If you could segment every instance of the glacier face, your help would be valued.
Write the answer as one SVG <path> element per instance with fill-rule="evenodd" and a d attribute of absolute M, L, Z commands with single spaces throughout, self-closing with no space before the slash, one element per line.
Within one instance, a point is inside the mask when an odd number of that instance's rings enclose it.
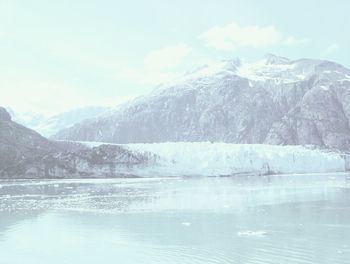
<path fill-rule="evenodd" d="M 161 85 L 150 94 L 133 100 L 107 115 L 79 123 L 56 134 L 53 138 L 68 140 L 91 141 L 99 141 L 115 143 L 142 143 L 192 141 L 190 142 L 209 141 L 233 143 L 299 145 L 311 144 L 344 150 L 350 150 L 350 70 L 338 64 L 329 61 L 305 59 L 293 60 L 269 54 L 263 59 L 253 63 L 243 63 L 238 60 L 223 61 L 216 64 L 203 66 L 173 82 Z"/>
<path fill-rule="evenodd" d="M 140 176 L 209 176 L 231 175 L 244 173 L 251 174 L 279 174 L 302 173 L 312 173 L 343 172 L 349 169 L 349 156 L 335 152 L 298 146 L 280 146 L 257 144 L 243 144 L 221 143 L 199 142 L 173 142 L 169 143 L 135 144 L 116 145 L 136 155 L 143 157 L 148 160 L 148 164 L 140 169 L 134 167 L 129 173 Z M 98 142 L 90 143 L 86 142 L 85 144 L 90 147 L 97 147 L 103 144 Z"/>

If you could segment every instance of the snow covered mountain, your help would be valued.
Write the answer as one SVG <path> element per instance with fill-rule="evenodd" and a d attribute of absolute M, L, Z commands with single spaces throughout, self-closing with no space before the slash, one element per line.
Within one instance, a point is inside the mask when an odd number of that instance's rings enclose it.
<path fill-rule="evenodd" d="M 24 113 L 20 113 L 13 110 L 9 111 L 11 115 L 13 120 L 18 123 L 30 128 L 38 132 L 44 136 L 49 137 L 61 130 L 69 127 L 77 123 L 89 118 L 94 118 L 110 110 L 111 109 L 107 107 L 95 106 L 90 106 L 88 107 L 80 108 L 48 117 L 37 113 L 28 112 Z"/>
<path fill-rule="evenodd" d="M 292 145 L 301 144 L 310 144 L 350 151 L 350 70 L 336 63 L 322 60 L 305 59 L 293 60 L 269 54 L 259 61 L 252 63 L 244 63 L 239 60 L 229 60 L 203 66 L 185 75 L 177 81 L 161 85 L 149 95 L 138 98 L 120 107 L 115 111 L 100 117 L 81 122 L 56 134 L 53 138 L 86 141 L 99 141 L 117 143 L 145 143 L 175 141 L 213 141 L 235 143 L 258 143 Z"/>

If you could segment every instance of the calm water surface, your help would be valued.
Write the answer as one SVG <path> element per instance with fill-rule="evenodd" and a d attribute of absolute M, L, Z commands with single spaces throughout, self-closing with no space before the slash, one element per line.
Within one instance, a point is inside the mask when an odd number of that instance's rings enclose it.
<path fill-rule="evenodd" d="M 302 175 L 251 177 L 244 176 L 228 178 L 180 178 L 85 180 L 74 180 L 0 181 L 0 264 L 10 264 L 119 263 L 124 264 L 185 263 L 240 263 L 271 263 L 282 264 L 286 263 L 345 264 L 350 263 L 350 176 L 345 174 L 330 174 L 326 175 Z"/>

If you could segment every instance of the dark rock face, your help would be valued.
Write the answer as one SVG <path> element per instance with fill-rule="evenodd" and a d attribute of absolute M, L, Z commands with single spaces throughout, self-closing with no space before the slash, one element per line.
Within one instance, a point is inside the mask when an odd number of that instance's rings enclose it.
<path fill-rule="evenodd" d="M 27 158 L 15 165 L 2 170 L 0 170 L 0 176 L 7 178 L 92 178 L 135 177 L 132 173 L 135 169 L 142 168 L 156 161 L 157 157 L 152 154 L 141 154 L 133 153 L 119 146 L 103 145 L 92 149 L 81 149 L 73 152 L 69 151 L 60 151 L 45 155 L 32 158 Z"/>
<path fill-rule="evenodd" d="M 4 108 L 0 108 L 0 178 L 64 178 L 99 177 L 116 177 L 133 176 L 129 174 L 133 169 L 144 166 L 157 159 L 153 154 L 139 154 L 133 153 L 119 146 L 105 145 L 91 149 L 77 143 L 61 142 L 53 142 L 43 137 L 34 131 L 24 127 L 12 121 L 8 113 Z"/>
<path fill-rule="evenodd" d="M 220 69 L 209 73 L 194 73 L 175 83 L 164 85 L 149 95 L 125 105 L 111 115 L 77 124 L 56 134 L 55 138 L 62 139 L 119 143 L 143 143 L 177 141 L 215 141 L 233 143 L 301 144 L 310 144 L 350 151 L 350 71 L 342 66 L 328 61 L 302 59 L 294 61 L 271 55 L 264 60 L 247 66 L 231 62 L 224 63 Z"/>
<path fill-rule="evenodd" d="M 28 158 L 32 158 L 39 157 L 52 152 L 56 150 L 56 146 L 51 142 L 34 131 L 24 127 L 16 123 L 11 121 L 11 117 L 4 108 L 1 108 L 0 113 L 1 118 L 0 119 L 0 168 L 4 168 L 15 165 Z"/>
<path fill-rule="evenodd" d="M 11 117 L 10 115 L 5 108 L 1 107 L 0 108 L 0 120 L 3 121 L 11 121 Z"/>
<path fill-rule="evenodd" d="M 350 144 L 350 131 L 349 120 L 343 106 L 344 104 L 342 98 L 338 98 L 336 93 L 331 90 L 324 90 L 318 87 L 314 87 L 303 96 L 298 107 L 293 109 L 294 111 L 287 114 L 284 119 L 274 124 L 265 141 L 266 143 L 277 144 L 310 144 L 324 146 L 344 150 L 349 150 Z"/>

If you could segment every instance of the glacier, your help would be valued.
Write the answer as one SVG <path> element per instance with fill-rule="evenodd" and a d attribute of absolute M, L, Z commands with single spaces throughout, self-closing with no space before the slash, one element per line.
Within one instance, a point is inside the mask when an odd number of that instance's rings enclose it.
<path fill-rule="evenodd" d="M 151 155 L 155 157 L 153 162 L 142 168 L 129 172 L 135 175 L 147 177 L 164 176 L 225 176 L 237 174 L 292 174 L 315 173 L 343 172 L 349 169 L 350 156 L 339 152 L 316 148 L 312 146 L 284 146 L 257 144 L 242 144 L 222 143 L 200 142 L 169 142 L 167 143 L 137 144 L 108 144 L 111 145 L 117 145 L 139 155 Z M 99 142 L 81 142 L 87 146 L 94 147 L 106 144 Z"/>

